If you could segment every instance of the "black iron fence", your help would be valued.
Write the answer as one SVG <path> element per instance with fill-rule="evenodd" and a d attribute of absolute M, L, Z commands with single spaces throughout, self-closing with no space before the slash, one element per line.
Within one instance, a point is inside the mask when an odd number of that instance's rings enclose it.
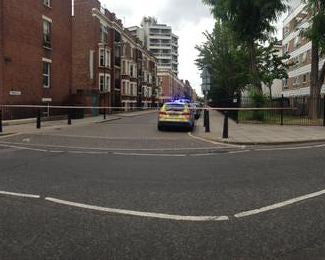
<path fill-rule="evenodd" d="M 266 124 L 292 125 L 313 126 L 325 126 L 325 98 L 323 97 L 317 99 L 305 96 L 303 97 L 282 97 L 270 100 L 265 98 L 255 99 L 247 97 L 238 98 L 226 100 L 222 103 L 226 104 L 224 108 L 233 108 L 238 110 L 229 111 L 229 117 L 239 123 Z M 311 114 L 311 108 L 315 103 L 316 113 Z"/>

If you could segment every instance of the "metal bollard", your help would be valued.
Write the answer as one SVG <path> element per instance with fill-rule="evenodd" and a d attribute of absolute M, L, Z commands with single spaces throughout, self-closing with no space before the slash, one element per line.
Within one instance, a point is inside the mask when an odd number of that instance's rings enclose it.
<path fill-rule="evenodd" d="M 323 103 L 323 125 L 325 128 L 325 96 L 324 94 Z"/>
<path fill-rule="evenodd" d="M 230 138 L 229 137 L 229 115 L 228 111 L 225 112 L 224 121 L 223 134 L 223 138 L 226 139 Z"/>
<path fill-rule="evenodd" d="M 210 123 L 209 116 L 209 112 L 207 109 L 206 114 L 206 119 L 205 128 L 205 132 L 208 132 L 206 133 L 210 132 Z"/>
<path fill-rule="evenodd" d="M 37 115 L 36 126 L 37 129 L 41 129 L 41 109 L 38 109 Z"/>
<path fill-rule="evenodd" d="M 204 109 L 203 114 L 203 127 L 206 127 L 206 117 L 207 119 L 206 114 L 206 109 Z"/>
<path fill-rule="evenodd" d="M 68 111 L 68 125 L 71 125 L 72 123 L 72 112 L 71 107 Z"/>
<path fill-rule="evenodd" d="M 0 108 L 0 133 L 4 132 L 3 131 L 2 117 L 2 111 Z"/>
<path fill-rule="evenodd" d="M 284 108 L 283 110 L 284 106 L 284 95 L 282 95 L 281 100 L 281 106 L 280 119 L 280 123 L 282 127 L 284 124 Z"/>
<path fill-rule="evenodd" d="M 104 120 L 106 120 L 106 109 L 104 109 L 103 116 Z"/>

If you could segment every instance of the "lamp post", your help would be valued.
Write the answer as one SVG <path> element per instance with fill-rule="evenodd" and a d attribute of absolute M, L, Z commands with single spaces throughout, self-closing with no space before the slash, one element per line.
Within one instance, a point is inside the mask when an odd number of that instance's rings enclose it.
<path fill-rule="evenodd" d="M 211 84 L 211 76 L 209 72 L 208 67 L 207 66 L 203 68 L 203 71 L 201 75 L 202 81 L 202 91 L 204 95 L 204 122 L 205 130 L 206 132 L 210 132 L 210 131 L 209 112 L 207 108 L 208 106 L 208 99 L 207 101 L 208 94 L 209 90 L 210 92 Z"/>

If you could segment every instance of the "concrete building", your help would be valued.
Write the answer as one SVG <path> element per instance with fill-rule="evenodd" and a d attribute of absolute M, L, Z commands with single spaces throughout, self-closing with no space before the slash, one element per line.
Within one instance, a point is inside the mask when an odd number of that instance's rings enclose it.
<path fill-rule="evenodd" d="M 42 1 L 26 0 L 22 1 L 14 0 L 0 0 L 0 104 L 63 104 L 69 101 L 71 89 L 71 46 L 72 42 L 71 19 L 71 2 L 66 0 L 46 1 Z M 34 111 L 26 109 L 13 111 L 8 115 L 3 115 L 7 118 L 15 118 L 29 115 Z"/>
<path fill-rule="evenodd" d="M 304 1 L 298 0 L 292 0 L 288 16 L 285 19 L 283 23 L 283 52 L 290 54 L 290 61 L 296 64 L 289 69 L 289 79 L 283 83 L 283 93 L 285 97 L 304 96 L 310 95 L 310 83 L 311 61 L 311 42 L 303 36 L 301 36 L 300 29 L 310 26 L 308 20 L 310 17 L 308 10 L 306 10 Z M 324 57 L 322 57 L 320 64 L 321 67 L 324 62 Z M 325 93 L 325 88 L 323 85 L 322 93 Z"/>
<path fill-rule="evenodd" d="M 157 58 L 158 64 L 158 70 L 163 71 L 170 70 L 176 75 L 178 75 L 178 36 L 173 34 L 171 26 L 164 24 L 159 24 L 155 18 L 151 17 L 144 17 L 141 23 L 141 27 L 135 26 L 128 28 L 132 35 L 138 37 L 143 43 L 147 48 Z"/>

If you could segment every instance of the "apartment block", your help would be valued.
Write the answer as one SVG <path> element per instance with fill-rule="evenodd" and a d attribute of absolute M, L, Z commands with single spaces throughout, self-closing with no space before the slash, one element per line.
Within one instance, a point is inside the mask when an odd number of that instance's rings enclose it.
<path fill-rule="evenodd" d="M 283 82 L 283 90 L 282 92 L 285 97 L 304 96 L 308 96 L 310 93 L 310 83 L 311 61 L 311 42 L 303 36 L 301 34 L 301 28 L 307 28 L 310 26 L 309 22 L 310 14 L 306 7 L 305 1 L 293 0 L 291 3 L 291 7 L 288 15 L 283 23 L 283 52 L 290 54 L 290 63 L 295 64 L 289 68 L 289 79 Z M 320 69 L 324 62 L 324 56 L 323 56 L 320 63 Z M 322 93 L 325 93 L 325 86 L 323 86 Z"/>
<path fill-rule="evenodd" d="M 159 24 L 155 18 L 151 17 L 144 17 L 141 23 L 141 27 L 135 26 L 128 28 L 132 35 L 138 37 L 143 43 L 150 52 L 157 58 L 158 64 L 158 70 L 161 71 L 171 70 L 175 75 L 178 75 L 178 41 L 179 37 L 172 32 L 172 27 L 165 24 Z"/>
<path fill-rule="evenodd" d="M 64 0 L 26 0 L 22 1 L 18 0 L 0 0 L 0 104 L 63 104 L 68 102 L 71 90 L 71 47 L 72 43 L 71 30 L 71 2 Z M 10 113 L 11 118 L 22 116 L 17 113 Z M 26 116 L 27 111 L 23 111 Z"/>

